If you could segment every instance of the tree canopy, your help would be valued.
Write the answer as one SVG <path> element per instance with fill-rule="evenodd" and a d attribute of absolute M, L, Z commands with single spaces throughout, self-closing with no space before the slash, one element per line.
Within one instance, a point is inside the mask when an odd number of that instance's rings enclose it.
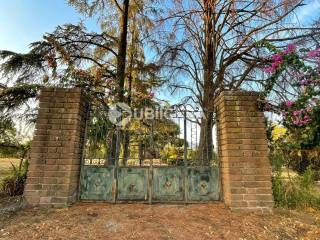
<path fill-rule="evenodd" d="M 4 77 L 9 79 L 8 84 L 1 85 L 0 100 L 0 109 L 8 113 L 18 109 L 30 99 L 36 99 L 40 88 L 53 86 L 72 87 L 76 86 L 84 88 L 97 112 L 100 106 L 106 107 L 116 102 L 124 102 L 131 107 L 155 106 L 161 104 L 156 100 L 155 92 L 159 86 L 168 86 L 172 94 L 182 90 L 185 97 L 181 99 L 181 104 L 190 104 L 203 110 L 205 116 L 200 123 L 201 127 L 198 156 L 208 162 L 213 158 L 213 150 L 214 100 L 222 90 L 253 90 L 262 92 L 262 98 L 285 101 L 300 94 L 286 67 L 278 74 L 269 74 L 282 65 L 282 58 L 293 62 L 293 46 L 303 45 L 307 48 L 315 43 L 319 44 L 319 27 L 317 22 L 309 26 L 300 26 L 295 19 L 295 14 L 306 3 L 302 0 L 200 0 L 192 1 L 170 0 L 166 1 L 144 0 L 68 0 L 68 4 L 87 17 L 97 19 L 100 27 L 100 32 L 93 32 L 82 23 L 57 26 L 53 32 L 44 34 L 43 39 L 30 44 L 30 52 L 23 54 L 5 50 L 0 51 L 2 62 L 0 70 Z M 127 146 L 130 141 L 129 129 L 124 129 L 122 135 L 123 146 Z M 270 59 L 270 51 L 283 53 Z"/>

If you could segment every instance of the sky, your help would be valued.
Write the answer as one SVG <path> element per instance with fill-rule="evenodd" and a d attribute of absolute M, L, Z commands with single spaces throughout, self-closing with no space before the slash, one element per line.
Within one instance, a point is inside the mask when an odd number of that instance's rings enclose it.
<path fill-rule="evenodd" d="M 27 52 L 30 43 L 41 39 L 44 33 L 53 31 L 56 25 L 67 23 L 77 23 L 83 18 L 74 8 L 67 5 L 65 0 L 0 0 L 0 49 L 10 50 L 20 52 Z M 297 16 L 302 24 L 307 24 L 320 15 L 320 0 L 307 0 L 307 5 L 302 8 L 297 15 Z M 97 23 L 93 20 L 85 20 L 87 27 L 91 30 L 97 30 Z"/>
<path fill-rule="evenodd" d="M 83 17 L 72 7 L 68 6 L 64 0 L 0 0 L 0 49 L 22 52 L 28 52 L 28 45 L 32 42 L 41 40 L 44 33 L 53 31 L 57 25 L 68 23 L 78 23 Z M 90 30 L 97 30 L 97 23 L 93 20 L 87 20 L 86 24 Z"/>
<path fill-rule="evenodd" d="M 305 6 L 301 8 L 297 15 L 298 18 L 302 24 L 307 24 L 312 22 L 312 20 L 314 20 L 318 18 L 320 14 L 320 0 L 309 0 Z"/>

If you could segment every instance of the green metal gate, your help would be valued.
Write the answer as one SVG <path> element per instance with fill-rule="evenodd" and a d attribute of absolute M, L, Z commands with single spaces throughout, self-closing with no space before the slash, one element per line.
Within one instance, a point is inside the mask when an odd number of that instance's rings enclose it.
<path fill-rule="evenodd" d="M 219 171 L 217 167 L 152 167 L 120 167 L 116 168 L 112 167 L 82 166 L 80 194 L 80 199 L 86 201 L 103 201 L 112 202 L 135 201 L 140 201 L 153 203 L 158 202 L 198 202 L 219 200 Z"/>
<path fill-rule="evenodd" d="M 125 136 L 125 131 L 117 129 L 113 134 L 109 134 L 111 130 L 104 128 L 105 132 L 101 131 L 101 122 L 105 122 L 106 116 L 102 116 L 102 121 L 96 117 L 88 127 L 87 142 L 86 148 L 81 169 L 80 186 L 80 200 L 85 201 L 126 202 L 136 201 L 153 203 L 162 202 L 188 203 L 197 202 L 214 201 L 219 200 L 220 192 L 220 186 L 219 169 L 217 160 L 206 165 L 202 164 L 188 156 L 189 153 L 195 152 L 198 140 L 197 129 L 200 123 L 196 123 L 196 129 L 189 123 L 185 111 L 181 118 L 175 118 L 179 120 L 179 124 L 170 122 L 176 129 L 175 137 L 173 133 L 169 136 L 182 140 L 177 135 L 181 133 L 180 120 L 182 120 L 183 138 L 184 143 L 179 155 L 179 147 L 176 159 L 165 160 L 158 156 L 161 150 L 156 149 L 155 139 L 159 141 L 159 136 L 154 137 L 154 132 L 156 128 L 156 124 L 153 120 L 150 125 L 150 134 L 146 136 L 135 135 L 131 131 L 131 136 L 137 136 L 140 142 L 137 151 L 139 156 L 137 160 L 137 164 L 129 164 L 127 160 L 126 166 L 120 164 L 120 135 Z M 115 161 L 110 161 L 111 151 L 111 147 L 115 144 L 117 148 L 114 155 Z M 154 156 L 142 157 L 141 150 L 148 153 Z M 165 135 L 163 143 L 171 142 L 171 138 Z M 134 152 L 134 145 L 130 144 L 131 153 Z M 103 132 L 102 138 L 98 141 L 100 132 Z M 147 144 L 145 139 L 146 139 L 153 144 Z M 159 144 L 158 148 L 166 148 Z M 141 145 L 145 146 L 145 149 L 141 149 Z M 131 155 L 131 154 L 129 159 L 134 159 Z M 104 152 L 104 148 L 109 149 Z M 167 121 L 165 126 L 168 127 Z M 158 163 L 154 163 L 157 159 Z"/>

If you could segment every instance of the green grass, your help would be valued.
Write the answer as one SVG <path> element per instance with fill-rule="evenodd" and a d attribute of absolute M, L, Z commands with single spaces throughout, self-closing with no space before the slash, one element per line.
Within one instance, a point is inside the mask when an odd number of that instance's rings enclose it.
<path fill-rule="evenodd" d="M 8 175 L 9 174 L 12 167 L 11 163 L 15 165 L 15 166 L 19 166 L 20 160 L 21 159 L 15 158 L 0 158 L 0 179 Z"/>

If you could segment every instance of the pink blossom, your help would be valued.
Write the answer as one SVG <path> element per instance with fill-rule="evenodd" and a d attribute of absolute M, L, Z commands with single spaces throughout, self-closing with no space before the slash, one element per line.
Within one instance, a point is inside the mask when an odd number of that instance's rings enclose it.
<path fill-rule="evenodd" d="M 309 115 L 305 115 L 304 117 L 304 121 L 310 121 L 311 119 Z"/>
<path fill-rule="evenodd" d="M 283 60 L 283 56 L 279 54 L 274 54 L 276 55 L 273 55 L 272 59 L 274 60 L 272 61 L 278 62 L 282 62 Z"/>
<path fill-rule="evenodd" d="M 300 120 L 298 119 L 296 119 L 292 122 L 296 125 L 299 125 L 300 124 Z"/>
<path fill-rule="evenodd" d="M 149 95 L 152 99 L 155 95 L 152 91 Z"/>
<path fill-rule="evenodd" d="M 271 66 L 275 71 L 278 67 L 279 67 L 280 63 L 281 62 L 273 62 Z"/>
<path fill-rule="evenodd" d="M 278 68 L 280 64 L 280 62 L 276 62 L 272 63 L 271 67 L 267 67 L 262 70 L 267 73 L 271 73 L 275 72 Z"/>
<path fill-rule="evenodd" d="M 294 102 L 292 101 L 286 101 L 285 104 L 287 108 L 288 106 L 288 108 L 293 106 L 294 104 Z"/>
<path fill-rule="evenodd" d="M 272 67 L 267 67 L 262 70 L 267 73 L 272 73 L 276 71 L 279 67 L 281 64 L 283 60 L 283 56 L 279 54 L 276 54 L 272 56 L 273 62 L 271 66 Z"/>
<path fill-rule="evenodd" d="M 295 44 L 289 44 L 288 46 L 287 44 L 286 50 L 285 48 L 284 54 L 289 55 L 287 54 L 291 54 L 295 52 L 297 47 L 296 46 Z"/>
<path fill-rule="evenodd" d="M 302 111 L 303 110 L 295 110 L 293 113 L 294 117 L 295 116 L 301 115 Z"/>
<path fill-rule="evenodd" d="M 271 67 L 267 67 L 262 70 L 267 73 L 271 73 L 275 70 Z"/>
<path fill-rule="evenodd" d="M 309 122 L 310 124 L 311 119 L 302 120 L 298 119 L 296 119 L 292 122 L 296 125 L 299 126 L 303 126 L 308 124 Z"/>
<path fill-rule="evenodd" d="M 309 124 L 312 120 L 311 118 L 307 113 L 309 109 L 306 110 L 302 109 L 301 110 L 297 110 L 293 112 L 294 117 L 293 124 L 299 126 L 303 126 Z"/>
<path fill-rule="evenodd" d="M 313 50 L 308 53 L 308 57 L 311 58 L 320 57 L 320 47 L 319 49 Z"/>

